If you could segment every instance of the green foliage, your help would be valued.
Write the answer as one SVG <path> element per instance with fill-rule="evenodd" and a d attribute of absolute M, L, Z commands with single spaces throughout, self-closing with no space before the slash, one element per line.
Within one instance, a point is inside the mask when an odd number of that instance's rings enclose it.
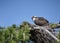
<path fill-rule="evenodd" d="M 58 36 L 59 40 L 60 40 L 60 29 L 59 32 Z M 54 41 L 56 42 L 54 43 L 60 43 L 60 41 L 59 42 Z"/>
<path fill-rule="evenodd" d="M 51 24 L 49 25 L 53 28 L 56 27 L 56 24 Z"/>
<path fill-rule="evenodd" d="M 59 37 L 58 38 L 60 39 L 60 29 L 59 32 L 59 36 L 58 34 Z"/>
<path fill-rule="evenodd" d="M 20 26 L 22 28 L 16 27 L 16 25 L 14 24 L 12 26 L 10 26 L 4 29 L 0 29 L 0 43 L 18 43 L 20 41 L 20 42 L 26 42 L 26 41 L 29 41 L 29 36 L 31 35 L 29 34 L 30 30 L 29 30 L 29 27 L 27 22 L 23 22 L 21 25 L 22 25 L 22 26 Z M 18 30 L 17 28 L 19 28 Z M 24 26 L 22 27 L 22 26 Z"/>
<path fill-rule="evenodd" d="M 30 33 L 29 27 L 27 23 L 28 22 L 23 22 L 23 23 L 20 28 L 19 31 L 19 40 L 22 41 L 29 41 L 29 35 L 30 37 L 29 31 Z"/>
<path fill-rule="evenodd" d="M 14 28 L 16 28 L 16 25 L 14 24 L 11 26 Z"/>
<path fill-rule="evenodd" d="M 58 34 L 59 37 L 58 38 L 60 39 L 60 29 L 59 32 L 59 36 Z M 59 43 L 60 43 L 60 42 L 59 41 Z"/>
<path fill-rule="evenodd" d="M 4 43 L 5 41 L 4 32 L 2 28 L 0 31 L 0 43 Z"/>

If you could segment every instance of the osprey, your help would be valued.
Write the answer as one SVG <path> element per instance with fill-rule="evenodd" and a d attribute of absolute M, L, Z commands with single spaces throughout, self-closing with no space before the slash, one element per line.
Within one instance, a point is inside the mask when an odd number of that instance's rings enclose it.
<path fill-rule="evenodd" d="M 46 26 L 49 25 L 49 21 L 42 17 L 39 17 L 33 16 L 32 19 L 36 25 L 42 26 Z"/>

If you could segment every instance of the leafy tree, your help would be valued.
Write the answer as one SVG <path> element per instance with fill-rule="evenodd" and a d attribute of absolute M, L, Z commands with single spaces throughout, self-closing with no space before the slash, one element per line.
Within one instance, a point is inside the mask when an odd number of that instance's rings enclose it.
<path fill-rule="evenodd" d="M 14 43 L 14 41 L 17 43 L 16 31 L 15 28 L 11 27 L 8 27 L 6 31 L 5 32 L 5 41 L 6 39 L 5 43 L 10 43 L 11 42 L 12 43 L 12 39 Z"/>
<path fill-rule="evenodd" d="M 16 28 L 16 24 L 13 24 L 12 27 L 15 28 Z"/>
<path fill-rule="evenodd" d="M 4 33 L 3 29 L 0 29 L 0 43 L 5 43 L 5 40 Z"/>
<path fill-rule="evenodd" d="M 29 32 L 30 32 L 28 24 L 28 22 L 24 21 L 26 22 L 23 22 L 20 28 L 19 33 L 19 40 L 23 43 L 23 42 L 26 43 L 24 42 L 29 41 L 29 36 L 30 36 Z"/>

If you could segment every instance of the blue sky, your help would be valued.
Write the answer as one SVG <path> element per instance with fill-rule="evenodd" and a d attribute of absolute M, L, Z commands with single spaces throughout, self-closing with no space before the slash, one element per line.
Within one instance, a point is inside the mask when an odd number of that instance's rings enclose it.
<path fill-rule="evenodd" d="M 33 21 L 31 19 L 32 16 L 40 16 L 41 18 L 41 16 L 45 18 L 50 21 L 50 22 L 55 23 L 59 21 L 60 21 L 60 0 L 0 0 L 0 26 L 9 26 L 13 24 L 14 24 L 18 25 L 22 23 L 22 21 L 27 21 L 31 23 L 33 23 Z"/>

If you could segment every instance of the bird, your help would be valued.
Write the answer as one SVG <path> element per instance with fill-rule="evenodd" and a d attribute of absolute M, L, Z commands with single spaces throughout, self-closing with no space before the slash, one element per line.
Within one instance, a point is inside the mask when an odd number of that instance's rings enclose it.
<path fill-rule="evenodd" d="M 49 25 L 49 21 L 43 17 L 32 16 L 32 19 L 35 24 L 39 26 L 48 26 Z"/>

